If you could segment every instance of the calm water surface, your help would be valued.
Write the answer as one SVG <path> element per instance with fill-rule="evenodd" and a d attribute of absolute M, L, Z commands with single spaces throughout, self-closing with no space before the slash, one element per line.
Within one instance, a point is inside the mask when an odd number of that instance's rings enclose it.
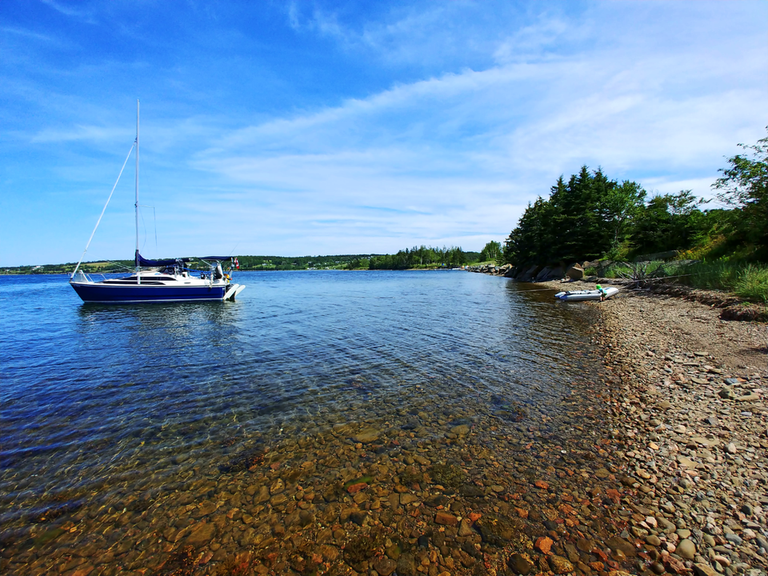
<path fill-rule="evenodd" d="M 192 463 L 214 470 L 227 462 L 223 449 L 255 437 L 265 441 L 314 435 L 347 422 L 395 422 L 405 414 L 427 409 L 450 421 L 453 413 L 487 414 L 522 409 L 535 422 L 555 422 L 575 372 L 584 375 L 595 369 L 586 333 L 590 307 L 557 305 L 550 292 L 532 291 L 502 278 L 459 272 L 324 272 L 239 273 L 236 280 L 249 286 L 237 302 L 131 306 L 83 305 L 63 276 L 0 276 L 2 375 L 0 397 L 0 531 L 23 530 L 31 524 L 80 509 L 104 509 L 118 505 L 128 492 L 150 490 L 180 476 Z"/>

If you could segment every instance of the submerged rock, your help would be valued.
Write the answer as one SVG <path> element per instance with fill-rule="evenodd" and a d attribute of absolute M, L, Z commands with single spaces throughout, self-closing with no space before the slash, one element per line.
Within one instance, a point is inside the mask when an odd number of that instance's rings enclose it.
<path fill-rule="evenodd" d="M 475 522 L 475 527 L 480 533 L 483 541 L 498 546 L 506 546 L 516 535 L 520 535 L 523 530 L 523 522 L 517 519 L 505 516 L 489 514 L 481 518 Z"/>
<path fill-rule="evenodd" d="M 260 464 L 264 461 L 265 451 L 260 448 L 254 448 L 239 453 L 228 460 L 228 462 L 219 466 L 219 471 L 223 473 L 235 473 L 250 469 Z"/>

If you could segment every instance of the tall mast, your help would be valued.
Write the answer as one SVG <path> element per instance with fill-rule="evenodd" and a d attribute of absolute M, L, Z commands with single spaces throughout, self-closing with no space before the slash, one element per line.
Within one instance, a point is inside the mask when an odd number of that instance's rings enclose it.
<path fill-rule="evenodd" d="M 137 280 L 140 284 L 140 278 L 139 274 L 140 270 L 139 261 L 139 213 L 138 215 L 139 207 L 139 101 L 137 98 L 136 138 L 135 142 L 136 150 L 136 160 L 135 183 L 135 218 L 136 240 L 136 263 Z"/>

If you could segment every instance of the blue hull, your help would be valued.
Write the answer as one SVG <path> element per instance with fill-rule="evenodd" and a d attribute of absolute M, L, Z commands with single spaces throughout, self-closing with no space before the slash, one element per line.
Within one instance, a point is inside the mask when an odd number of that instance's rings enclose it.
<path fill-rule="evenodd" d="M 74 289 L 84 302 L 105 304 L 171 302 L 198 301 L 212 301 L 223 300 L 227 286 L 213 286 L 209 287 L 189 286 L 147 286 L 137 285 L 129 286 L 109 285 L 98 283 L 70 283 Z"/>

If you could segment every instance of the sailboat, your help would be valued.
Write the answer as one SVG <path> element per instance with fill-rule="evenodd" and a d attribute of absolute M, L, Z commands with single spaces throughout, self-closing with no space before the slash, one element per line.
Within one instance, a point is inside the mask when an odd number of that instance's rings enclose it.
<path fill-rule="evenodd" d="M 240 267 L 237 258 L 214 256 L 196 258 L 208 266 L 204 271 L 189 269 L 188 264 L 193 258 L 182 258 L 155 260 L 144 258 L 139 252 L 139 102 L 137 101 L 136 137 L 113 188 L 82 255 L 69 280 L 70 284 L 85 303 L 116 304 L 203 301 L 232 301 L 245 289 L 244 285 L 232 283 L 233 270 Z M 134 147 L 136 152 L 135 213 L 136 231 L 135 270 L 129 275 L 117 278 L 104 278 L 97 281 L 80 269 L 81 264 Z M 221 264 L 230 259 L 230 270 L 226 273 Z"/>

